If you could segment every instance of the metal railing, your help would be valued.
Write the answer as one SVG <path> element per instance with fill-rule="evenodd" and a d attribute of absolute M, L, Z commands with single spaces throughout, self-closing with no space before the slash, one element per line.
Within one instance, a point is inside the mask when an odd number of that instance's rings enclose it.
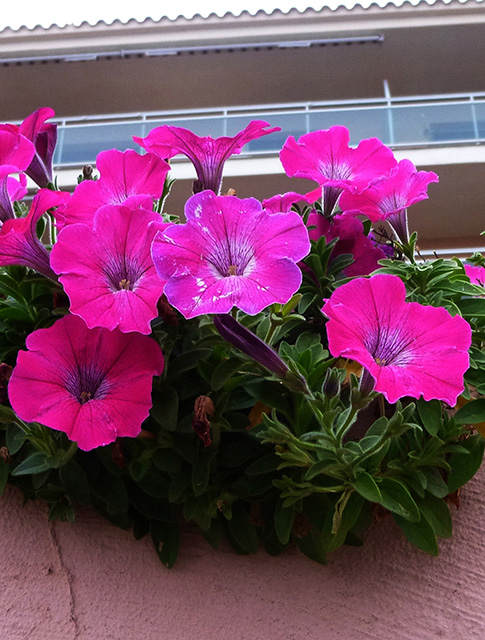
<path fill-rule="evenodd" d="M 240 106 L 235 107 L 102 115 L 58 119 L 59 139 L 54 160 L 57 167 L 76 166 L 86 163 L 93 163 L 100 151 L 113 148 L 123 150 L 129 148 L 140 149 L 132 140 L 133 135 L 144 137 L 154 128 L 163 124 L 176 125 L 190 129 L 199 135 L 210 135 L 214 137 L 234 135 L 254 119 L 266 120 L 273 126 L 281 126 L 281 131 L 250 142 L 245 146 L 241 155 L 276 154 L 290 134 L 296 137 L 317 129 L 326 129 L 333 125 L 343 125 L 349 128 L 352 145 L 365 138 L 376 137 L 392 147 L 425 147 L 456 144 L 485 143 L 485 92 L 477 93 L 398 97 L 391 97 L 385 83 L 385 97 L 375 99 Z"/>

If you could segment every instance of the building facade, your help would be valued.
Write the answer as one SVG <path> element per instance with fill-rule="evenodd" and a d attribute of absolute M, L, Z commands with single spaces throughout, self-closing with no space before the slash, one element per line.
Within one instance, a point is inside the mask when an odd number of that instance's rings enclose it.
<path fill-rule="evenodd" d="M 152 128 L 166 122 L 188 127 L 201 135 L 233 135 L 252 119 L 264 119 L 283 131 L 250 143 L 245 152 L 227 163 L 224 188 L 235 188 L 239 196 L 263 198 L 289 190 L 310 191 L 312 183 L 285 177 L 277 153 L 286 137 L 341 123 L 349 127 L 353 144 L 366 137 L 377 136 L 393 147 L 398 158 L 408 157 L 421 169 L 434 170 L 440 177 L 440 184 L 429 186 L 430 199 L 410 209 L 410 227 L 418 230 L 422 251 L 450 251 L 464 255 L 485 245 L 480 233 L 485 229 L 485 191 L 482 187 L 485 165 L 485 5 L 476 0 L 435 1 L 377 6 L 314 10 L 233 15 L 137 21 L 105 23 L 0 31 L 0 121 L 18 121 L 40 106 L 53 106 L 60 121 L 57 161 L 62 187 L 73 187 L 81 164 L 93 162 L 100 149 L 135 147 L 131 135 L 145 135 Z M 180 212 L 195 174 L 189 162 L 174 160 L 173 173 L 179 180 L 169 203 L 169 211 Z"/>

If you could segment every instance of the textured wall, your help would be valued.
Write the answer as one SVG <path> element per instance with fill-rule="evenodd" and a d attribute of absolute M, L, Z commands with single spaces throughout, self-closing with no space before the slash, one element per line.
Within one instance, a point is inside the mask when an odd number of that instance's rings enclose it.
<path fill-rule="evenodd" d="M 391 640 L 483 640 L 485 636 L 485 551 L 483 530 L 485 521 L 485 469 L 463 490 L 460 510 L 454 510 L 454 538 L 442 541 L 440 558 L 432 558 L 410 547 L 390 519 L 375 524 L 363 549 L 344 548 L 334 554 L 325 568 L 292 551 L 273 559 L 262 552 L 255 556 L 237 556 L 228 549 L 214 553 L 195 533 L 184 534 L 182 557 L 172 572 L 162 568 L 148 539 L 136 543 L 130 533 L 115 529 L 89 510 L 81 511 L 76 524 L 49 523 L 42 503 L 30 503 L 22 507 L 20 493 L 10 488 L 0 503 L 1 558 L 0 573 L 0 639 L 5 640 L 139 640 Z"/>

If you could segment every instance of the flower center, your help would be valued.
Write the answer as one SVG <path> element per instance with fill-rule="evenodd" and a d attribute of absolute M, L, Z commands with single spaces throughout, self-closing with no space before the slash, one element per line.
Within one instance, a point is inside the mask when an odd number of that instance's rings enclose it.
<path fill-rule="evenodd" d="M 79 365 L 77 369 L 66 374 L 65 385 L 67 391 L 71 393 L 78 402 L 82 405 L 90 401 L 103 398 L 106 394 L 109 388 L 109 384 L 106 378 L 105 372 L 100 370 L 92 365 Z"/>
<path fill-rule="evenodd" d="M 381 326 L 365 340 L 365 345 L 376 364 L 383 367 L 392 365 L 397 366 L 406 366 L 413 358 L 413 352 L 410 348 L 412 340 L 407 336 L 398 330 Z"/>
<path fill-rule="evenodd" d="M 226 245 L 222 244 L 213 248 L 210 255 L 209 260 L 213 267 L 215 274 L 219 277 L 243 276 L 248 274 L 252 269 L 254 261 L 254 250 L 251 244 L 243 239 L 238 239 L 238 241 L 228 241 Z"/>
<path fill-rule="evenodd" d="M 107 262 L 104 268 L 105 277 L 110 290 L 114 293 L 121 291 L 133 291 L 136 287 L 138 281 L 143 273 L 142 269 L 135 258 L 129 258 L 125 256 L 120 256 L 118 260 L 113 259 Z"/>
<path fill-rule="evenodd" d="M 118 288 L 120 289 L 118 290 L 131 290 L 131 285 L 130 281 L 125 278 L 124 278 L 120 280 Z"/>
<path fill-rule="evenodd" d="M 91 392 L 82 391 L 79 396 L 79 400 L 80 404 L 83 404 L 87 402 L 91 399 Z"/>

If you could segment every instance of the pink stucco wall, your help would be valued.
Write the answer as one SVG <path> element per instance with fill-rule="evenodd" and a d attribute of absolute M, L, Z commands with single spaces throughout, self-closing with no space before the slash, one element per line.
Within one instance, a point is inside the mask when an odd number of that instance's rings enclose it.
<path fill-rule="evenodd" d="M 237 556 L 227 548 L 215 553 L 194 533 L 184 534 L 182 555 L 172 572 L 161 566 L 148 539 L 136 543 L 130 533 L 115 529 L 90 510 L 82 510 L 75 524 L 47 523 L 46 508 L 39 502 L 22 506 L 20 493 L 10 488 L 0 502 L 1 552 L 0 591 L 0 640 L 139 640 L 450 640 L 484 640 L 485 634 L 485 468 L 463 491 L 460 510 L 454 512 L 454 538 L 442 541 L 440 558 L 431 558 L 409 546 L 390 519 L 373 525 L 364 548 L 343 548 L 333 555 L 327 568 L 313 563 L 293 550 L 274 559 L 261 552 L 255 556 Z"/>

